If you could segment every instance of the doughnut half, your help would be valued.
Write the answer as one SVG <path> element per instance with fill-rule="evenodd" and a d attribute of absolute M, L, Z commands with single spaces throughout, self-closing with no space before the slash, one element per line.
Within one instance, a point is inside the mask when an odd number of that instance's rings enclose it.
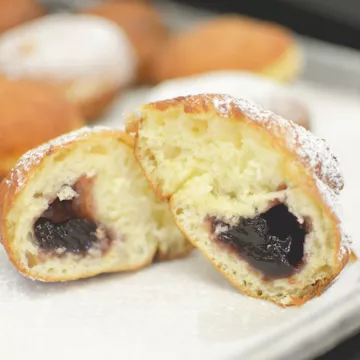
<path fill-rule="evenodd" d="M 121 131 L 98 127 L 93 129 L 84 128 L 58 138 L 24 155 L 0 186 L 0 220 L 1 240 L 11 260 L 21 273 L 31 278 L 46 281 L 63 281 L 93 276 L 102 273 L 139 269 L 155 260 L 165 260 L 183 256 L 191 250 L 191 246 L 176 227 L 166 204 L 158 201 L 148 185 L 133 154 L 133 139 Z"/>
<path fill-rule="evenodd" d="M 339 208 L 338 196 L 344 184 L 336 158 L 332 155 L 326 143 L 303 128 L 244 100 L 225 95 L 195 95 L 151 103 L 143 106 L 139 112 L 129 117 L 127 131 L 136 133 L 135 151 L 146 175 L 160 199 L 169 199 L 171 211 L 178 226 L 193 244 L 199 248 L 220 272 L 244 293 L 254 297 L 270 300 L 280 305 L 300 305 L 321 292 L 339 273 L 348 261 L 350 239 L 344 230 Z"/>

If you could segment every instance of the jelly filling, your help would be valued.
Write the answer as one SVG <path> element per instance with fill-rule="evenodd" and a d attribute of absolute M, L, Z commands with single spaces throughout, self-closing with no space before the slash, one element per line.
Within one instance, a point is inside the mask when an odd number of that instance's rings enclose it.
<path fill-rule="evenodd" d="M 97 225 L 93 222 L 80 216 L 74 205 L 72 200 L 67 200 L 61 201 L 57 199 L 50 204 L 48 208 L 34 224 L 34 232 L 37 245 L 43 250 L 50 251 L 80 253 L 85 253 L 99 240 L 96 235 Z"/>
<path fill-rule="evenodd" d="M 265 279 L 272 279 L 288 277 L 294 274 L 303 263 L 304 251 L 304 242 L 308 227 L 307 223 L 300 224 L 296 216 L 293 215 L 284 204 L 278 204 L 269 209 L 268 211 L 252 218 L 239 218 L 237 225 L 233 226 L 215 217 L 211 217 L 211 231 L 215 240 L 219 243 L 228 247 L 239 255 L 243 259 L 247 261 L 252 268 L 262 273 Z"/>
<path fill-rule="evenodd" d="M 75 253 L 87 252 L 97 240 L 96 233 L 96 224 L 85 219 L 77 218 L 68 220 L 62 223 L 57 224 L 48 219 L 41 217 L 36 223 L 34 229 L 38 245 L 43 249 L 50 250 L 63 249 Z"/>

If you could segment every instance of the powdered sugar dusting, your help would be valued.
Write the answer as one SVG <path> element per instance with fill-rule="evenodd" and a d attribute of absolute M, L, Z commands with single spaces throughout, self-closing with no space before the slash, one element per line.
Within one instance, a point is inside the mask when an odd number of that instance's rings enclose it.
<path fill-rule="evenodd" d="M 285 138 L 286 146 L 288 150 L 296 154 L 300 159 L 305 168 L 312 174 L 316 182 L 317 187 L 325 202 L 339 220 L 339 229 L 341 233 L 342 245 L 342 250 L 349 248 L 351 240 L 343 226 L 339 194 L 344 185 L 344 182 L 337 159 L 333 156 L 326 142 L 302 127 L 252 103 L 242 99 L 237 99 L 227 95 L 203 95 L 205 101 L 210 101 L 220 116 L 225 117 L 233 116 L 235 112 L 240 110 L 248 120 L 258 122 L 274 136 L 280 139 Z"/>
<path fill-rule="evenodd" d="M 224 116 L 228 117 L 231 111 L 231 106 L 233 99 L 234 98 L 228 97 L 224 98 L 224 97 L 220 99 L 219 98 L 215 98 L 213 99 L 213 103 L 218 112 L 219 112 Z"/>
<path fill-rule="evenodd" d="M 340 249 L 341 251 L 339 255 L 342 257 L 345 250 L 350 248 L 352 240 L 344 224 L 343 218 L 343 214 L 339 195 L 332 190 L 328 187 L 319 179 L 317 179 L 317 187 L 319 191 L 322 195 L 323 199 L 328 206 L 332 209 L 332 211 L 338 220 L 338 227 L 341 234 L 341 245 Z"/>
<path fill-rule="evenodd" d="M 19 192 L 24 186 L 28 175 L 31 170 L 38 165 L 39 165 L 46 155 L 52 152 L 54 148 L 62 147 L 74 141 L 86 138 L 94 132 L 99 132 L 107 130 L 111 130 L 110 128 L 101 126 L 91 127 L 85 127 L 63 135 L 25 153 L 19 160 L 15 166 L 11 171 L 8 177 L 5 181 L 8 187 L 15 187 L 15 193 Z"/>
<path fill-rule="evenodd" d="M 120 27 L 104 18 L 92 15 L 56 13 L 42 17 L 36 20 L 18 26 L 2 34 L 0 41 L 0 68 L 2 73 L 10 77 L 40 79 L 46 79 L 56 84 L 62 84 L 70 82 L 78 82 L 88 84 L 90 80 L 96 84 L 107 84 L 112 88 L 127 85 L 135 78 L 137 59 L 129 39 Z M 89 37 L 91 41 L 83 41 Z"/>
<path fill-rule="evenodd" d="M 326 142 L 305 129 L 279 116 L 252 103 L 242 99 L 236 99 L 230 96 L 224 95 L 213 95 L 211 99 L 213 105 L 220 115 L 225 115 L 228 117 L 234 110 L 238 109 L 250 120 L 259 122 L 275 136 L 281 138 L 285 137 L 289 150 L 294 152 L 303 160 L 303 164 L 310 169 L 324 182 L 337 193 L 343 188 L 343 178 L 336 158 L 332 155 Z"/>

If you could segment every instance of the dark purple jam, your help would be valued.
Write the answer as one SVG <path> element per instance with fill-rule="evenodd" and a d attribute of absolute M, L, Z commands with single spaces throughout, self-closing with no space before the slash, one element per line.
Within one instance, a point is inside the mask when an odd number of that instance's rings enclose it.
<path fill-rule="evenodd" d="M 35 223 L 34 226 L 34 232 L 37 245 L 43 250 L 48 251 L 55 251 L 59 249 L 74 253 L 84 253 L 89 250 L 94 243 L 98 241 L 96 235 L 97 225 L 93 222 L 78 215 L 74 208 L 72 200 L 66 200 L 62 201 L 56 199 Z"/>
<path fill-rule="evenodd" d="M 231 226 L 225 222 L 214 217 L 210 217 L 211 223 L 211 228 L 215 241 L 223 245 L 227 246 L 250 264 L 252 268 L 262 273 L 265 279 L 272 279 L 288 277 L 294 274 L 303 263 L 304 251 L 304 242 L 307 231 L 307 227 L 306 223 L 300 224 L 296 216 L 289 212 L 287 206 L 283 204 L 279 204 L 269 209 L 268 211 L 253 218 L 240 218 L 237 226 Z M 218 226 L 228 230 L 222 231 L 215 236 L 215 231 Z"/>

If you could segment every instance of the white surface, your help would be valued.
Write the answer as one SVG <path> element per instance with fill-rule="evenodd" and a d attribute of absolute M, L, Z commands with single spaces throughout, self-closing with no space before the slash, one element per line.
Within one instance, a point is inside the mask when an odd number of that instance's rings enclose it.
<path fill-rule="evenodd" d="M 347 268 L 325 294 L 300 308 L 282 309 L 270 303 L 245 297 L 232 288 L 222 276 L 197 252 L 187 259 L 154 265 L 139 272 L 101 276 L 93 279 L 63 284 L 46 284 L 30 281 L 20 276 L 9 262 L 2 248 L 0 258 L 2 265 L 0 276 L 0 359 L 13 360 L 107 359 L 182 359 L 197 359 L 296 360 L 307 359 L 331 346 L 360 326 L 360 264 L 355 264 Z M 360 234 L 358 210 L 360 198 L 358 155 L 360 151 L 360 112 L 359 79 L 360 67 L 354 57 L 325 46 L 325 50 L 315 43 L 310 52 L 310 59 L 305 76 L 329 84 L 340 84 L 352 90 L 337 91 L 303 82 L 296 85 L 296 91 L 308 105 L 311 111 L 314 132 L 326 138 L 341 161 L 346 181 L 343 198 L 345 216 L 350 231 L 356 241 Z M 132 110 L 147 98 L 146 88 L 131 91 L 123 95 L 107 115 L 104 122 L 121 128 L 124 119 L 123 112 Z M 182 12 L 178 8 L 168 20 L 175 27 L 182 27 L 185 19 L 193 23 L 202 15 L 198 12 Z M 360 252 L 360 245 L 355 242 L 354 247 Z M 338 64 L 346 64 L 346 70 Z"/>
<path fill-rule="evenodd" d="M 323 321 L 329 321 L 326 331 L 337 322 L 338 309 L 327 314 L 318 326 L 320 306 L 329 306 L 341 295 L 347 300 L 353 290 L 352 303 L 341 308 L 346 312 L 340 314 L 343 318 L 355 304 L 360 305 L 359 293 L 349 286 L 355 281 L 354 272 L 346 274 L 321 298 L 317 299 L 300 309 L 282 309 L 270 303 L 245 297 L 233 289 L 198 253 L 187 259 L 165 264 L 157 264 L 141 272 L 103 276 L 89 280 L 63 284 L 43 284 L 24 279 L 12 268 L 1 251 L 0 256 L 3 266 L 0 278 L 1 304 L 0 311 L 1 323 L 0 332 L 1 340 L 0 359 L 54 359 L 176 359 L 230 359 L 234 357 L 248 359 L 279 359 L 276 331 L 281 332 L 281 339 L 287 345 L 295 346 L 299 340 L 310 339 L 317 336 L 310 331 L 321 331 L 325 325 Z M 268 341 L 266 355 L 257 355 L 263 341 Z M 313 325 L 309 329 L 309 315 Z M 341 288 L 347 292 L 340 295 Z"/>
<path fill-rule="evenodd" d="M 165 359 L 262 359 L 266 360 L 305 359 L 333 344 L 360 326 L 360 265 L 356 264 L 348 267 L 324 295 L 309 302 L 301 308 L 283 309 L 267 302 L 249 298 L 238 293 L 197 251 L 187 259 L 153 265 L 139 272 L 101 276 L 93 279 L 63 284 L 46 284 L 30 281 L 20 276 L 9 262 L 1 249 L 0 258 L 2 269 L 0 276 L 0 359 L 56 360 L 66 359 Z M 357 207 L 360 200 L 359 173 L 356 156 L 360 149 L 358 138 L 360 133 L 360 103 L 355 95 L 332 92 L 322 89 L 316 89 L 303 83 L 297 86 L 297 91 L 311 108 L 315 132 L 327 138 L 342 162 L 347 182 L 343 196 L 346 216 L 350 230 L 355 237 L 359 236 Z M 122 109 L 130 110 L 144 100 L 146 89 L 139 89 L 122 97 L 109 115 L 108 125 L 122 126 Z"/>

